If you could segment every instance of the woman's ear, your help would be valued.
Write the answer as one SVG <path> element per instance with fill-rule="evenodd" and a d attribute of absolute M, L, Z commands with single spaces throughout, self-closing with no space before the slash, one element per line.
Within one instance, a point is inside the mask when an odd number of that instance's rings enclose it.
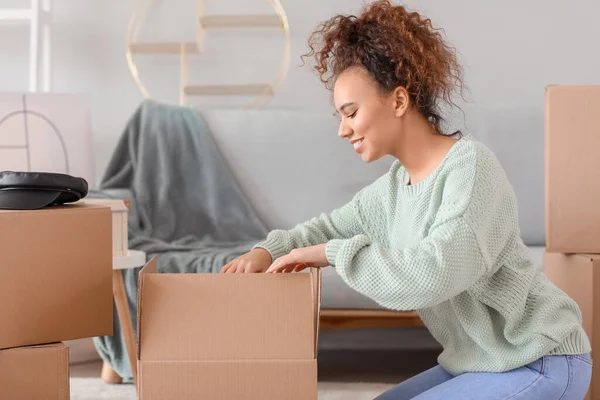
<path fill-rule="evenodd" d="M 392 95 L 393 97 L 395 109 L 395 117 L 401 117 L 405 114 L 409 107 L 410 103 L 410 98 L 407 90 L 403 87 L 399 85 L 394 91 Z"/>

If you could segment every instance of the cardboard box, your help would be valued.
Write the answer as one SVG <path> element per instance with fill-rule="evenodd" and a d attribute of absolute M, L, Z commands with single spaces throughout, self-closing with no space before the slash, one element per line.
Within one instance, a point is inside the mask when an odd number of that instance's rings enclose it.
<path fill-rule="evenodd" d="M 123 257 L 127 256 L 128 250 L 128 214 L 130 207 L 130 202 L 126 200 L 114 199 L 86 199 L 83 201 L 87 204 L 95 204 L 104 205 L 110 207 L 112 212 L 112 233 L 113 257 Z"/>
<path fill-rule="evenodd" d="M 304 400 L 317 399 L 317 351 L 320 305 L 321 270 L 314 269 L 309 273 L 275 274 L 156 274 L 156 262 L 154 257 L 140 272 L 138 300 L 138 387 L 140 400 L 167 399 L 185 400 L 190 399 L 271 399 Z"/>
<path fill-rule="evenodd" d="M 0 348 L 16 347 L 113 334 L 112 262 L 111 211 L 105 206 L 72 204 L 31 211 L 0 210 L 0 275 L 0 315 L 2 319 L 0 326 Z"/>
<path fill-rule="evenodd" d="M 63 342 L 43 345 L 0 350 L 0 399 L 23 400 L 43 399 L 48 400 L 68 400 L 70 396 L 68 348 Z"/>
<path fill-rule="evenodd" d="M 549 279 L 559 288 L 568 294 L 581 307 L 583 326 L 590 340 L 592 348 L 592 357 L 595 349 L 600 347 L 600 255 L 572 254 L 550 253 L 546 252 L 544 256 L 544 270 Z M 594 369 L 590 388 L 586 400 L 600 398 L 600 371 Z"/>
<path fill-rule="evenodd" d="M 546 231 L 546 247 L 549 252 L 566 253 L 600 253 L 600 208 L 598 202 L 600 195 L 600 158 L 595 150 L 600 147 L 600 85 L 596 86 L 551 86 L 546 89 L 546 181 L 545 185 Z"/>

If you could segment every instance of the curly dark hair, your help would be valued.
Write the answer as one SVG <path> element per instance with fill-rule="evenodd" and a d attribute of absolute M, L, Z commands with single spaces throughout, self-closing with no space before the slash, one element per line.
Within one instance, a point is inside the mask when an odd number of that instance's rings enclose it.
<path fill-rule="evenodd" d="M 454 50 L 444 41 L 439 29 L 434 28 L 430 19 L 425 18 L 416 12 L 409 12 L 404 6 L 394 6 L 387 0 L 377 0 L 364 8 L 359 16 L 349 15 L 337 15 L 319 25 L 310 37 L 308 43 L 310 51 L 301 58 L 314 56 L 316 60 L 315 70 L 319 73 L 321 81 L 332 91 L 336 78 L 346 69 L 357 66 L 364 67 L 376 81 L 381 92 L 389 94 L 399 86 L 406 88 L 416 109 L 441 133 L 441 103 L 444 102 L 452 107 L 456 105 L 451 97 L 456 89 L 463 91 L 462 72 Z"/>

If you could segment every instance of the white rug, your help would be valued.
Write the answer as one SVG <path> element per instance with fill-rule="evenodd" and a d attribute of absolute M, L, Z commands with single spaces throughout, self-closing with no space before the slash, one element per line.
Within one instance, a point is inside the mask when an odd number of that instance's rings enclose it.
<path fill-rule="evenodd" d="M 71 378 L 70 383 L 71 400 L 136 400 L 135 388 L 131 384 L 113 385 L 106 384 L 99 378 Z M 389 384 L 367 383 L 351 383 L 319 382 L 319 400 L 371 400 L 394 385 Z"/>

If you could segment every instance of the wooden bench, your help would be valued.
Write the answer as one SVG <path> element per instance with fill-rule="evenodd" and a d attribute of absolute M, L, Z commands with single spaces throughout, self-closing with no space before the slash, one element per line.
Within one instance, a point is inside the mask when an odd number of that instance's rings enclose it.
<path fill-rule="evenodd" d="M 416 312 L 412 311 L 407 312 L 401 311 L 379 310 L 357 309 L 322 309 L 320 316 L 320 330 L 349 329 L 376 328 L 387 327 L 420 327 L 424 326 L 422 321 Z"/>

